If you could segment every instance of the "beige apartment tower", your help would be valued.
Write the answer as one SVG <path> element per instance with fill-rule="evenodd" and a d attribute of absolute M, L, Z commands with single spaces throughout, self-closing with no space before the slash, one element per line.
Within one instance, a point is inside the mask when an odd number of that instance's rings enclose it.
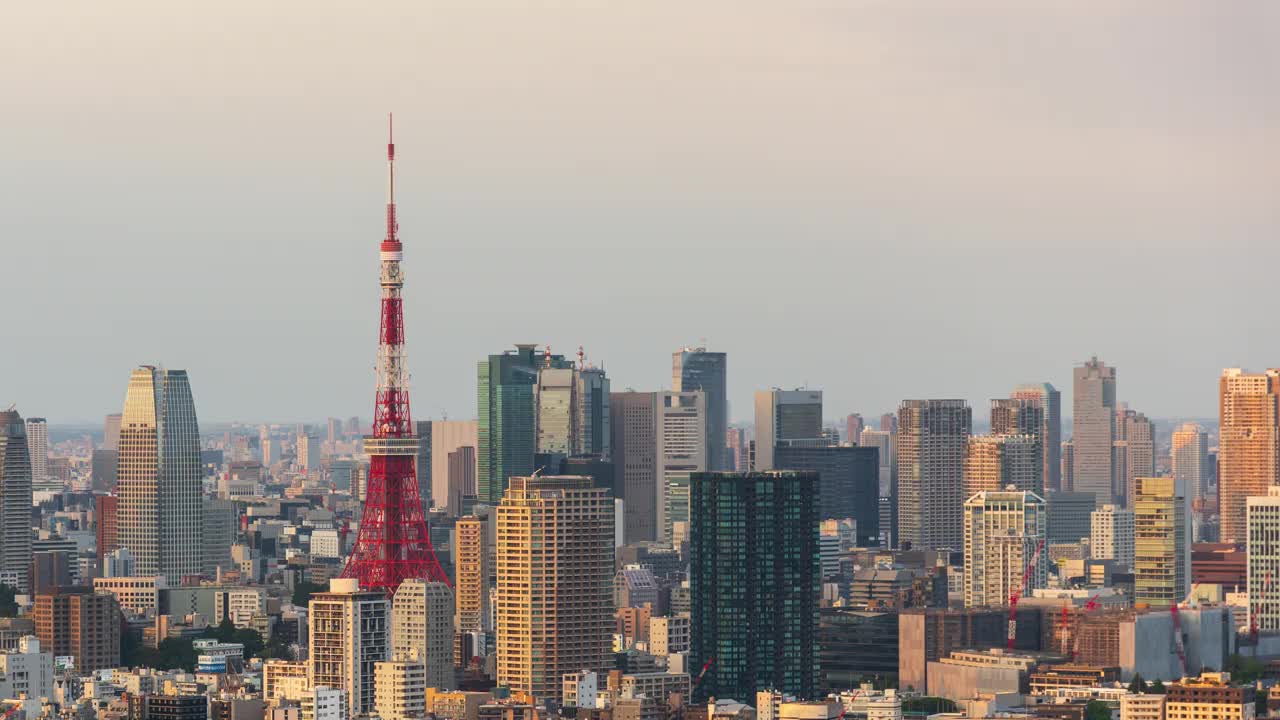
<path fill-rule="evenodd" d="M 310 684 L 312 688 L 331 688 L 342 693 L 347 708 L 346 717 L 372 714 L 375 709 L 375 669 L 377 664 L 390 659 L 389 602 L 384 592 L 360 590 L 357 579 L 332 579 L 329 592 L 313 594 L 309 606 Z"/>
<path fill-rule="evenodd" d="M 455 583 L 456 605 L 456 628 L 459 633 L 490 631 L 488 543 L 486 537 L 486 520 L 473 516 L 460 517 L 455 526 L 455 548 L 456 560 Z"/>
<path fill-rule="evenodd" d="M 1246 541 L 1245 499 L 1250 496 L 1266 496 L 1270 486 L 1280 482 L 1280 369 L 1269 369 L 1263 373 L 1251 374 L 1237 368 L 1228 368 L 1221 373 L 1219 394 L 1220 414 L 1218 468 L 1221 527 L 1221 537 L 1224 542 L 1242 542 Z"/>
<path fill-rule="evenodd" d="M 1201 426 L 1195 423 L 1186 423 L 1172 433 L 1170 459 L 1173 476 L 1182 482 L 1187 494 L 1188 501 L 1193 504 L 1205 497 L 1211 472 L 1209 465 L 1208 444 L 1207 435 Z"/>
<path fill-rule="evenodd" d="M 1021 586 L 1025 570 L 1047 537 L 1046 503 L 1038 494 L 1008 488 L 1004 490 L 982 491 L 972 496 L 964 503 L 964 595 L 966 607 L 995 606 L 1007 605 L 1012 592 Z M 1041 550 L 1040 557 L 1027 576 L 1025 591 L 1046 587 L 1047 581 L 1048 555 Z"/>
<path fill-rule="evenodd" d="M 454 627 L 454 593 L 445 583 L 409 578 L 402 583 L 393 596 L 391 614 L 391 640 L 393 657 L 398 660 L 409 660 L 421 663 L 429 686 L 444 689 L 452 689 L 456 686 L 453 661 Z"/>
<path fill-rule="evenodd" d="M 539 701 L 561 696 L 563 675 L 585 669 L 603 673 L 611 666 L 610 654 L 613 629 L 614 505 L 607 489 L 594 487 L 590 477 L 573 476 L 513 477 L 497 509 L 497 666 L 499 684 L 534 695 Z"/>

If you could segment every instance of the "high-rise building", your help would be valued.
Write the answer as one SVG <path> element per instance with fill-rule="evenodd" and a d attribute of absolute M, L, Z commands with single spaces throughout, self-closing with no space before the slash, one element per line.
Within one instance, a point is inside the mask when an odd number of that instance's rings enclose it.
<path fill-rule="evenodd" d="M 693 693 L 696 700 L 713 697 L 752 698 L 758 690 L 770 688 L 801 697 L 814 697 L 817 690 L 817 631 L 821 576 L 819 564 L 818 477 L 816 472 L 771 471 L 750 473 L 696 473 L 692 476 L 690 561 L 691 633 L 690 668 L 708 664 L 706 675 Z"/>
<path fill-rule="evenodd" d="M 486 520 L 473 516 L 458 518 L 455 527 L 456 579 L 455 583 L 456 601 L 456 625 L 459 633 L 491 631 L 489 604 L 489 545 L 486 534 Z"/>
<path fill-rule="evenodd" d="M 32 484 L 43 486 L 49 480 L 48 426 L 45 418 L 31 417 L 26 419 L 26 432 L 28 452 L 30 459 Z"/>
<path fill-rule="evenodd" d="M 1072 442 L 1068 441 L 1061 442 L 1060 451 L 1061 462 L 1060 469 L 1061 486 L 1063 490 L 1070 490 L 1073 476 L 1074 478 L 1074 446 Z"/>
<path fill-rule="evenodd" d="M 648 540 L 669 540 L 677 523 L 687 523 L 688 474 L 706 469 L 705 398 L 701 391 L 681 392 L 662 391 L 654 393 L 633 392 L 613 393 L 610 402 L 614 482 L 620 485 L 624 502 L 624 536 L 627 543 Z"/>
<path fill-rule="evenodd" d="M 1136 478 L 1133 509 L 1135 532 L 1134 583 L 1134 598 L 1136 603 L 1146 603 L 1154 609 L 1167 609 L 1171 604 L 1181 602 L 1187 596 L 1190 579 L 1189 524 L 1183 492 L 1172 477 Z"/>
<path fill-rule="evenodd" d="M 1048 543 L 1077 543 L 1091 535 L 1091 515 L 1097 509 L 1096 496 L 1089 492 L 1078 492 L 1061 491 L 1047 493 L 1045 498 L 1048 506 Z"/>
<path fill-rule="evenodd" d="M 96 492 L 114 492 L 116 488 L 119 454 L 118 450 L 95 449 L 91 458 L 91 488 Z"/>
<path fill-rule="evenodd" d="M 118 521 L 118 508 L 119 498 L 112 495 L 100 495 L 95 497 L 95 512 L 94 516 L 96 541 L 96 554 L 100 561 L 105 557 L 119 548 Z"/>
<path fill-rule="evenodd" d="M 705 415 L 706 427 L 704 435 L 707 439 L 707 468 L 715 471 L 728 469 L 729 460 L 726 454 L 726 448 L 722 443 L 728 430 L 727 355 L 722 352 L 710 352 L 704 347 L 685 347 L 673 352 L 672 388 L 675 393 L 702 391 L 705 396 L 706 411 Z"/>
<path fill-rule="evenodd" d="M 1208 439 L 1202 427 L 1195 423 L 1186 423 L 1172 433 L 1170 460 L 1173 475 L 1186 489 L 1188 501 L 1193 504 L 1206 497 L 1209 480 L 1212 474 L 1209 462 Z"/>
<path fill-rule="evenodd" d="M 706 395 L 701 391 L 658 393 L 661 413 L 661 495 L 659 500 L 661 541 L 677 544 L 675 538 L 686 534 L 689 518 L 689 486 L 691 473 L 707 470 L 708 447 L 707 442 L 707 417 Z"/>
<path fill-rule="evenodd" d="M 577 386 L 574 368 L 544 368 L 539 370 L 535 391 L 535 454 L 557 454 L 563 456 L 571 454 L 577 441 L 575 416 L 576 394 Z"/>
<path fill-rule="evenodd" d="M 865 447 L 875 447 L 879 453 L 878 484 L 879 489 L 878 506 L 878 521 L 881 547 L 892 548 L 896 540 L 897 508 L 896 485 L 896 437 L 893 433 L 867 428 L 860 435 L 858 445 Z"/>
<path fill-rule="evenodd" d="M 782 445 L 775 449 L 775 464 L 780 470 L 813 471 L 819 474 L 819 491 L 818 516 L 820 520 L 853 518 L 856 522 L 856 544 L 861 547 L 876 547 L 880 542 L 879 511 L 880 473 L 879 448 L 844 446 L 811 447 Z"/>
<path fill-rule="evenodd" d="M 195 408 L 186 371 L 143 366 L 132 371 L 121 426 L 118 493 L 120 499 L 117 514 L 119 544 L 133 554 L 139 576 L 165 576 L 174 585 L 184 576 L 201 574 L 203 566 L 202 472 L 200 462 L 200 441 Z"/>
<path fill-rule="evenodd" d="M 445 583 L 414 579 L 405 579 L 392 597 L 391 618 L 391 639 L 393 658 L 420 662 L 425 670 L 427 686 L 445 689 L 456 687 L 453 666 L 453 643 L 455 608 L 453 591 Z"/>
<path fill-rule="evenodd" d="M 382 589 L 361 591 L 357 578 L 331 579 L 329 591 L 312 594 L 309 606 L 310 686 L 336 689 L 343 692 L 347 708 L 346 717 L 369 714 L 375 711 L 376 665 L 390 659 L 390 602 Z"/>
<path fill-rule="evenodd" d="M 116 596 L 108 593 L 96 593 L 89 587 L 59 587 L 49 593 L 38 595 L 35 600 L 34 617 L 37 635 L 43 647 L 56 656 L 68 656 L 73 658 L 75 671 L 89 674 L 98 670 L 119 667 L 121 660 L 121 608 Z"/>
<path fill-rule="evenodd" d="M 964 494 L 968 497 L 983 491 L 996 491 L 1010 487 L 1039 495 L 1043 493 L 1043 467 L 1040 443 L 1036 436 L 1029 434 L 970 435 L 963 466 L 964 484 Z"/>
<path fill-rule="evenodd" d="M 1113 443 L 1115 439 L 1116 383 L 1116 370 L 1094 357 L 1073 371 L 1073 475 L 1070 488 L 1077 492 L 1094 492 L 1098 504 L 1110 503 L 1114 497 L 1112 461 Z"/>
<path fill-rule="evenodd" d="M 0 581 L 23 593 L 29 590 L 29 567 L 32 551 L 32 468 L 26 440 L 26 426 L 18 412 L 11 410 L 0 411 Z"/>
<path fill-rule="evenodd" d="M 1064 486 L 1066 481 L 1061 474 L 1061 393 L 1049 383 L 1034 383 L 1016 386 L 1011 394 L 1011 399 L 1027 403 L 1039 409 L 1042 423 L 1042 430 L 1038 433 L 1044 453 L 1044 485 L 1046 491 L 1070 489 Z M 1021 411 L 1017 420 L 1023 420 Z M 993 433 L 998 432 L 993 426 Z"/>
<path fill-rule="evenodd" d="M 476 493 L 475 480 L 476 473 L 475 448 L 468 445 L 459 447 L 448 454 L 447 478 L 448 482 L 447 508 L 450 516 L 465 511 L 468 501 L 474 502 Z"/>
<path fill-rule="evenodd" d="M 611 455 L 610 407 L 611 385 L 604 369 L 586 364 L 580 348 L 579 355 L 579 367 L 576 371 L 575 378 L 576 387 L 574 409 L 575 439 L 572 455 L 592 455 L 606 458 Z"/>
<path fill-rule="evenodd" d="M 895 433 L 898 431 L 898 416 L 894 413 L 885 413 L 881 415 L 880 420 L 879 429 L 884 432 Z"/>
<path fill-rule="evenodd" d="M 1265 496 L 1270 486 L 1280 484 L 1280 369 L 1269 369 L 1263 373 L 1251 374 L 1237 368 L 1228 368 L 1221 374 L 1219 390 L 1220 414 L 1218 456 L 1218 480 L 1222 542 L 1237 542 L 1246 537 L 1245 514 L 1246 496 Z"/>
<path fill-rule="evenodd" d="M 297 434 L 296 449 L 296 465 L 305 473 L 309 473 L 314 470 L 318 470 L 320 466 L 320 443 L 318 437 L 305 432 Z"/>
<path fill-rule="evenodd" d="M 774 449 L 781 444 L 797 444 L 818 445 L 823 444 L 822 391 L 797 390 L 789 391 L 775 389 L 767 391 L 758 391 L 755 395 L 755 410 L 756 470 L 774 470 Z"/>
<path fill-rule="evenodd" d="M 104 419 L 104 436 L 103 449 L 112 450 L 118 450 L 119 446 L 120 434 L 122 422 L 122 414 L 107 414 Z"/>
<path fill-rule="evenodd" d="M 574 476 L 513 477 L 497 509 L 497 682 L 540 699 L 560 697 L 563 675 L 585 669 L 601 672 L 611 666 L 613 619 L 614 530 L 613 501 L 606 489 L 595 487 L 589 478 Z"/>
<path fill-rule="evenodd" d="M 742 428 L 731 428 L 727 430 L 726 445 L 726 470 L 744 472 L 751 470 L 749 456 L 749 444 L 746 431 Z"/>
<path fill-rule="evenodd" d="M 430 510 L 436 502 L 432 483 L 433 459 L 433 442 L 432 421 L 415 421 L 414 424 L 417 441 L 417 451 L 414 465 L 415 479 L 421 505 L 424 511 Z"/>
<path fill-rule="evenodd" d="M 1132 498 L 1135 478 L 1140 477 L 1151 477 L 1155 475 L 1155 465 L 1154 424 L 1143 414 L 1123 406 L 1118 410 L 1115 425 L 1116 438 L 1113 442 L 1113 471 L 1115 475 L 1113 484 L 1117 497 L 1123 497 L 1126 505 L 1132 508 Z"/>
<path fill-rule="evenodd" d="M 1247 549 L 1247 592 L 1250 629 L 1271 633 L 1280 630 L 1280 541 L 1280 491 L 1280 486 L 1270 486 L 1266 496 L 1251 496 L 1246 499 Z"/>
<path fill-rule="evenodd" d="M 897 438 L 898 498 L 898 544 L 910 543 L 917 548 L 963 548 L 963 467 L 972 423 L 971 408 L 964 400 L 934 399 L 930 400 L 904 400 L 900 407 Z"/>
<path fill-rule="evenodd" d="M 964 503 L 964 595 L 966 607 L 1006 605 L 1016 589 L 1021 588 L 1027 592 L 1047 585 L 1049 558 L 1044 552 L 1034 566 L 1029 565 L 1047 538 L 1046 504 L 1040 496 L 1032 492 L 1018 491 L 1010 487 L 1002 490 L 984 490 L 973 495 Z"/>
<path fill-rule="evenodd" d="M 535 395 L 539 371 L 546 368 L 557 369 L 571 368 L 573 364 L 561 355 L 537 354 L 535 344 L 518 344 L 515 350 L 489 356 L 478 364 L 477 486 L 481 502 L 498 503 L 510 477 L 530 475 L 534 470 L 534 456 L 536 452 Z"/>
<path fill-rule="evenodd" d="M 237 564 L 232 555 L 232 547 L 236 540 L 239 527 L 240 513 L 240 506 L 237 502 L 225 499 L 205 498 L 203 516 L 203 573 L 208 576 L 215 576 L 219 569 L 226 571 L 236 568 Z"/>
<path fill-rule="evenodd" d="M 1127 570 L 1132 570 L 1134 563 L 1135 540 L 1134 535 L 1134 516 L 1132 510 L 1125 509 L 1113 504 L 1106 504 L 1091 513 L 1090 552 L 1092 558 L 1102 560 L 1112 560 Z"/>
<path fill-rule="evenodd" d="M 846 439 L 849 444 L 859 444 L 862 431 L 867 427 L 861 414 L 857 413 L 850 413 L 846 419 Z"/>
<path fill-rule="evenodd" d="M 475 450 L 478 446 L 478 422 L 474 420 L 435 420 L 419 423 L 420 435 L 429 434 L 432 451 L 430 464 L 428 468 L 431 495 L 437 507 L 446 507 L 453 516 L 462 514 L 462 508 L 453 506 L 454 501 L 449 483 L 449 455 L 463 447 L 472 447 L 472 461 L 474 465 Z M 461 494 L 475 494 L 475 471 L 473 467 L 468 477 L 462 478 Z M 425 424 L 430 430 L 422 429 Z"/>
<path fill-rule="evenodd" d="M 426 692 L 428 687 L 449 687 L 432 685 L 423 663 L 419 661 L 398 659 L 391 661 L 380 662 L 375 665 L 375 701 L 377 716 L 381 720 L 418 720 L 425 717 Z M 400 586 L 402 590 L 410 580 Z"/>

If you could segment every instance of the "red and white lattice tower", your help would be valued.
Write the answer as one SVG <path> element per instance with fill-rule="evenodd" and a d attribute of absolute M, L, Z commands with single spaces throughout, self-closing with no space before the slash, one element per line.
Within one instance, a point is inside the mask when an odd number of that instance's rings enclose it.
<path fill-rule="evenodd" d="M 394 190 L 394 141 L 389 131 L 388 155 L 388 200 L 386 212 L 386 235 L 380 247 L 381 321 L 373 433 L 364 440 L 364 451 L 371 457 L 366 494 L 356 542 L 341 577 L 358 579 L 361 588 L 383 590 L 391 595 L 405 579 L 423 579 L 449 583 L 430 542 L 415 472 L 418 441 L 411 421 L 404 342 L 401 259 L 403 247 L 399 239 Z"/>

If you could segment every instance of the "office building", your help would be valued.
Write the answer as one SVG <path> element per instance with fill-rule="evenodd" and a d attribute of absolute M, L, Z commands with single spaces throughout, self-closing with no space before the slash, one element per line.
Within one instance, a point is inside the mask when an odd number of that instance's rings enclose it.
<path fill-rule="evenodd" d="M 229 571 L 237 568 L 238 564 L 233 559 L 231 549 L 238 536 L 240 524 L 240 506 L 236 501 L 206 497 L 203 501 L 203 520 L 202 539 L 203 543 L 202 564 L 203 573 L 208 576 L 216 576 L 218 570 Z"/>
<path fill-rule="evenodd" d="M 594 487 L 589 478 L 571 476 L 513 477 L 497 511 L 497 682 L 540 699 L 560 697 L 562 676 L 585 669 L 603 672 L 609 667 L 613 625 L 612 580 L 614 572 L 614 504 L 606 489 Z"/>
<path fill-rule="evenodd" d="M 119 667 L 121 660 L 121 607 L 114 594 L 98 593 L 87 587 L 60 587 L 49 593 L 36 596 L 33 612 L 37 636 L 45 649 L 56 656 L 72 657 L 76 672 L 86 675 L 99 670 Z"/>
<path fill-rule="evenodd" d="M 1172 433 L 1170 459 L 1170 463 L 1173 476 L 1185 488 L 1188 501 L 1193 504 L 1206 497 L 1213 472 L 1210 464 L 1208 438 L 1202 427 L 1195 423 L 1185 423 Z"/>
<path fill-rule="evenodd" d="M 186 371 L 143 366 L 133 370 L 125 400 L 120 439 L 118 528 L 119 544 L 133 553 L 139 574 L 149 576 L 162 575 L 175 584 L 184 576 L 200 575 L 203 565 L 202 472 L 200 462 L 200 441 L 195 408 Z"/>
<path fill-rule="evenodd" d="M 878 522 L 881 547 L 890 548 L 895 547 L 897 516 L 896 477 L 896 436 L 889 432 L 867 428 L 860 434 L 858 444 L 863 447 L 875 447 L 879 453 L 878 484 L 879 491 L 878 506 Z"/>
<path fill-rule="evenodd" d="M 714 471 L 728 470 L 730 462 L 725 444 L 728 429 L 727 368 L 727 354 L 722 352 L 710 352 L 704 347 L 683 347 L 672 354 L 672 390 L 677 393 L 701 391 L 705 397 L 705 413 L 706 427 L 704 435 L 708 438 L 706 469 Z"/>
<path fill-rule="evenodd" d="M 464 514 L 459 498 L 475 494 L 476 475 L 475 462 L 478 445 L 478 420 L 434 420 L 420 423 L 420 434 L 430 434 L 431 457 L 428 472 L 431 495 L 436 506 L 446 508 L 452 517 Z M 465 447 L 471 448 L 469 454 L 470 464 L 457 468 L 462 474 L 456 483 L 450 483 L 451 455 Z M 465 458 L 455 461 L 466 463 Z"/>
<path fill-rule="evenodd" d="M 580 349 L 579 353 L 580 361 L 575 377 L 576 390 L 574 408 L 575 440 L 572 455 L 589 455 L 607 458 L 611 455 L 610 402 L 610 382 L 603 368 L 599 368 L 586 364 Z"/>
<path fill-rule="evenodd" d="M 860 443 L 861 432 L 867 427 L 862 415 L 858 413 L 851 413 L 846 418 L 846 431 L 845 438 L 848 443 L 856 445 Z"/>
<path fill-rule="evenodd" d="M 1096 510 L 1095 495 L 1090 492 L 1053 492 L 1047 494 L 1046 500 L 1049 508 L 1048 531 L 1048 543 L 1078 543 L 1081 539 L 1090 537 L 1092 526 L 1091 514 Z"/>
<path fill-rule="evenodd" d="M 104 435 L 102 448 L 109 450 L 119 450 L 120 433 L 122 422 L 122 414 L 107 414 L 104 419 Z"/>
<path fill-rule="evenodd" d="M 1077 492 L 1092 492 L 1098 505 L 1112 502 L 1114 497 L 1112 463 L 1113 444 L 1115 440 L 1116 388 L 1116 370 L 1094 357 L 1073 371 L 1073 414 L 1072 454 L 1073 474 L 1070 489 Z"/>
<path fill-rule="evenodd" d="M 446 508 L 451 516 L 467 511 L 469 505 L 473 505 L 476 499 L 476 466 L 475 449 L 471 446 L 460 446 L 447 455 L 447 486 L 448 490 Z"/>
<path fill-rule="evenodd" d="M 1119 566 L 1129 570 L 1133 569 L 1135 548 L 1133 511 L 1122 508 L 1114 504 L 1107 504 L 1091 513 L 1090 552 L 1093 559 L 1113 561 Z"/>
<path fill-rule="evenodd" d="M 32 484 L 36 486 L 44 486 L 49 481 L 48 428 L 46 418 L 31 417 L 26 419 L 26 438 L 31 469 Z"/>
<path fill-rule="evenodd" d="M 575 369 L 570 368 L 544 368 L 539 370 L 535 391 L 536 412 L 535 416 L 536 454 L 557 454 L 563 456 L 571 455 L 576 441 L 576 424 L 574 414 L 576 395 Z"/>
<path fill-rule="evenodd" d="M 37 717 L 42 699 L 55 700 L 54 655 L 34 637 L 28 636 L 20 639 L 17 648 L 0 654 L 0 696 L 8 700 L 27 699 L 21 706 L 24 710 L 23 717 Z M 11 716 L 15 709 L 20 706 L 16 705 L 6 713 Z"/>
<path fill-rule="evenodd" d="M 1245 555 L 1247 559 L 1247 587 L 1249 628 L 1270 633 L 1280 630 L 1280 486 L 1271 486 L 1266 496 L 1250 496 L 1246 501 L 1247 542 Z"/>
<path fill-rule="evenodd" d="M 775 469 L 774 449 L 783 444 L 817 445 L 824 444 L 822 397 L 822 391 L 797 390 L 789 391 L 774 389 L 767 391 L 758 391 L 755 395 L 755 438 L 756 448 L 755 469 L 760 471 Z"/>
<path fill-rule="evenodd" d="M 100 495 L 95 497 L 95 509 L 94 516 L 96 540 L 96 553 L 99 561 L 119 548 L 118 533 L 118 497 L 113 495 Z"/>
<path fill-rule="evenodd" d="M 613 482 L 621 488 L 624 504 L 624 538 L 627 543 L 671 538 L 678 524 L 687 524 L 688 474 L 706 469 L 705 396 L 700 392 L 661 392 L 653 393 L 639 392 L 613 393 L 610 400 L 613 468 Z"/>
<path fill-rule="evenodd" d="M 969 498 L 964 505 L 964 598 L 966 607 L 1007 605 L 1015 590 L 1021 588 L 1029 594 L 1034 589 L 1046 587 L 1049 561 L 1047 554 L 1038 553 L 1047 536 L 1046 502 L 1035 493 L 1010 489 L 981 491 Z M 1040 559 L 1032 566 L 1032 559 L 1038 555 Z"/>
<path fill-rule="evenodd" d="M 1256 712 L 1256 688 L 1251 684 L 1234 685 L 1228 672 L 1204 672 L 1197 678 L 1186 678 L 1167 684 L 1164 719 L 1169 720 L 1253 720 Z"/>
<path fill-rule="evenodd" d="M 879 484 L 880 470 L 879 451 L 877 447 L 847 447 L 779 446 L 775 451 L 775 465 L 781 470 L 814 471 L 820 475 L 818 511 L 820 520 L 853 518 L 856 522 L 856 545 L 863 547 L 876 547 L 880 542 Z"/>
<path fill-rule="evenodd" d="M 0 581 L 23 593 L 29 589 L 28 574 L 32 551 L 32 467 L 27 445 L 26 426 L 18 412 L 11 410 L 0 411 Z"/>
<path fill-rule="evenodd" d="M 570 369 L 573 364 L 561 355 L 537 354 L 535 344 L 518 344 L 515 350 L 489 356 L 478 364 L 477 492 L 480 502 L 495 504 L 501 499 L 509 478 L 533 474 L 536 448 L 535 421 L 535 393 L 540 369 Z"/>
<path fill-rule="evenodd" d="M 1043 466 L 1040 442 L 1035 435 L 1027 434 L 970 435 L 963 466 L 964 492 L 967 498 L 979 492 L 1000 490 L 1013 486 L 1016 490 L 1043 494 Z"/>
<path fill-rule="evenodd" d="M 91 457 L 91 488 L 96 492 L 113 492 L 116 488 L 119 455 L 118 450 L 95 449 Z"/>
<path fill-rule="evenodd" d="M 433 433 L 431 431 L 431 421 L 413 421 L 414 433 L 417 440 L 416 456 L 414 464 L 415 482 L 418 492 L 420 502 L 424 512 L 428 512 L 436 504 L 432 484 Z"/>
<path fill-rule="evenodd" d="M 296 439 L 296 458 L 295 463 L 302 473 L 308 474 L 320 470 L 320 442 L 318 437 L 305 432 L 299 432 Z M 263 465 L 267 464 L 264 459 Z"/>
<path fill-rule="evenodd" d="M 410 660 L 381 661 L 375 665 L 375 706 L 380 720 L 417 720 L 426 717 L 426 688 L 441 686 L 432 685 L 421 662 Z M 397 593 L 405 587 L 403 583 Z"/>
<path fill-rule="evenodd" d="M 486 520 L 473 516 L 458 518 L 455 527 L 456 578 L 455 582 L 457 625 L 458 631 L 464 633 L 486 632 L 490 630 L 489 591 L 489 546 L 486 530 Z"/>
<path fill-rule="evenodd" d="M 1154 424 L 1143 414 L 1123 406 L 1118 412 L 1115 425 L 1116 431 L 1116 439 L 1113 443 L 1114 454 L 1113 461 L 1115 476 L 1114 486 L 1118 497 L 1123 497 L 1126 507 L 1132 507 L 1134 482 L 1137 477 L 1155 477 Z"/>
<path fill-rule="evenodd" d="M 188 694 L 166 693 L 162 694 L 142 693 L 127 693 L 128 720 L 208 720 L 210 716 L 210 697 L 204 694 Z"/>
<path fill-rule="evenodd" d="M 1168 608 L 1171 604 L 1180 602 L 1188 595 L 1190 572 L 1189 523 L 1182 491 L 1172 477 L 1136 478 L 1133 509 L 1135 532 L 1134 585 L 1135 603 L 1146 603 L 1154 609 Z"/>
<path fill-rule="evenodd" d="M 817 627 L 820 581 L 818 523 L 818 476 L 816 472 L 770 471 L 751 473 L 694 473 L 691 485 L 690 587 L 691 607 L 691 643 L 689 668 L 700 667 L 714 658 L 694 693 L 695 701 L 713 697 L 750 698 L 758 690 L 771 688 L 801 697 L 814 697 L 817 687 Z"/>
<path fill-rule="evenodd" d="M 917 549 L 942 548 L 959 549 L 963 547 L 964 460 L 971 428 L 971 409 L 964 400 L 936 399 L 932 400 L 906 400 L 900 405 L 897 439 L 898 496 L 897 543 L 901 547 L 908 543 Z"/>
<path fill-rule="evenodd" d="M 454 593 L 445 583 L 414 579 L 408 579 L 402 582 L 392 598 L 391 617 L 391 639 L 393 658 L 420 662 L 429 686 L 439 688 L 452 688 L 456 685 L 453 667 L 453 642 L 455 610 Z"/>
<path fill-rule="evenodd" d="M 376 664 L 390 659 L 390 604 L 385 592 L 373 590 L 361 591 L 357 579 L 331 579 L 329 591 L 312 594 L 309 606 L 309 650 L 310 656 L 309 681 L 312 688 L 326 687 L 342 691 L 349 717 L 375 712 Z"/>
<path fill-rule="evenodd" d="M 1280 483 L 1280 369 L 1269 369 L 1263 373 L 1251 374 L 1237 368 L 1223 370 L 1219 385 L 1220 414 L 1218 456 L 1218 482 L 1221 524 L 1221 541 L 1239 542 L 1246 537 L 1245 516 L 1245 498 L 1249 496 L 1265 496 L 1269 487 Z"/>
<path fill-rule="evenodd" d="M 731 428 L 727 431 L 726 446 L 726 462 L 729 470 L 740 472 L 746 472 L 750 470 L 750 444 L 747 438 L 747 432 L 742 428 Z"/>
<path fill-rule="evenodd" d="M 1065 487 L 1061 472 L 1061 401 L 1060 392 L 1048 383 L 1035 383 L 1016 386 L 1009 398 L 1020 403 L 1014 418 L 1013 427 L 1025 427 L 1032 415 L 1039 415 L 1042 425 L 1037 435 L 1041 441 L 1044 465 L 1043 478 L 1046 491 L 1069 489 Z M 1004 428 L 997 430 L 993 407 L 993 433 L 1004 434 Z M 1024 409 L 1029 406 L 1039 410 L 1037 414 Z"/>

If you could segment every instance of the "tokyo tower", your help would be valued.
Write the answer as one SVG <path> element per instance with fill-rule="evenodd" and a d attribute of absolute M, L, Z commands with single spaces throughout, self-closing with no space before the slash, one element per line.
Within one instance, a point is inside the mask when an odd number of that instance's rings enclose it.
<path fill-rule="evenodd" d="M 371 457 L 364 504 L 356 542 L 341 577 L 357 579 L 362 589 L 380 589 L 392 594 L 405 579 L 423 579 L 451 584 L 436 556 L 429 537 L 415 473 L 418 441 L 411 423 L 404 341 L 401 261 L 403 254 L 398 234 L 394 188 L 394 143 L 389 119 L 388 166 L 388 200 L 386 210 L 386 235 L 380 246 L 381 321 L 373 434 L 364 438 L 364 451 Z"/>

